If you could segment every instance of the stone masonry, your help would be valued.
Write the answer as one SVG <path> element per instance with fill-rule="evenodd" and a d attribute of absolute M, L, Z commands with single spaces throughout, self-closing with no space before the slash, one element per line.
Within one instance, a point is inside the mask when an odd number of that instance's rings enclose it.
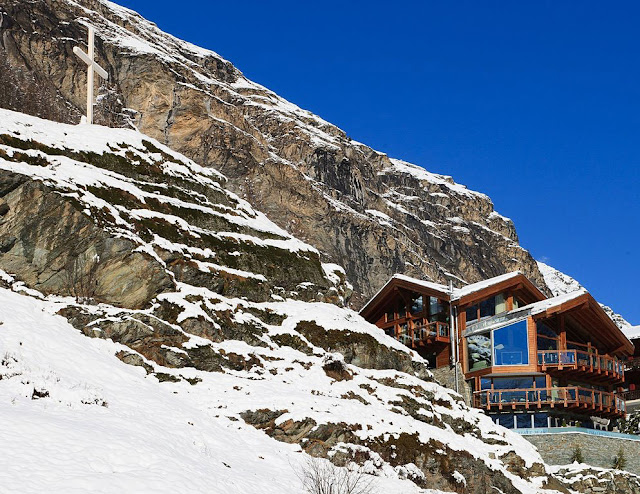
<path fill-rule="evenodd" d="M 525 435 L 524 438 L 536 446 L 545 462 L 552 465 L 563 465 L 571 463 L 571 459 L 576 446 L 580 447 L 585 463 L 602 468 L 612 468 L 614 459 L 622 447 L 626 461 L 625 470 L 640 475 L 640 435 L 637 441 L 628 439 L 593 435 L 577 432 L 566 432 L 568 433 L 554 434 Z"/>

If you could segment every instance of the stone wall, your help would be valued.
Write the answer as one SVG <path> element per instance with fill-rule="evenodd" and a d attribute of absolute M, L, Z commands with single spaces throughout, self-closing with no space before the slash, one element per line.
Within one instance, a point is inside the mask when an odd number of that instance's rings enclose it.
<path fill-rule="evenodd" d="M 456 389 L 455 382 L 455 368 L 448 366 L 447 366 L 436 369 L 431 369 L 431 371 L 438 382 L 447 388 L 455 390 Z M 471 388 L 465 379 L 461 364 L 457 364 L 458 369 L 458 391 L 462 396 L 467 405 L 471 406 L 472 392 Z"/>
<path fill-rule="evenodd" d="M 614 459 L 622 446 L 626 462 L 625 470 L 640 475 L 640 441 L 613 437 L 591 435 L 587 433 L 575 432 L 562 433 L 533 435 L 523 435 L 525 439 L 536 446 L 545 462 L 554 465 L 563 465 L 571 463 L 571 459 L 576 446 L 580 447 L 585 463 L 594 466 L 605 468 L 612 468 Z"/>

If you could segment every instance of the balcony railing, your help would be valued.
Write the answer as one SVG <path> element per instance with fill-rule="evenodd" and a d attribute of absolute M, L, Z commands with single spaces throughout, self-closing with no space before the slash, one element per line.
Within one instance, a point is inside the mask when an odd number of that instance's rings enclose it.
<path fill-rule="evenodd" d="M 625 413 L 626 407 L 625 401 L 619 396 L 612 393 L 579 387 L 555 387 L 551 388 L 541 388 L 494 390 L 479 391 L 474 393 L 474 406 L 478 408 L 484 408 L 488 410 L 495 408 L 502 409 L 505 405 L 514 408 L 519 406 L 530 407 L 539 407 L 543 405 L 548 405 L 590 409 L 611 412 Z"/>
<path fill-rule="evenodd" d="M 394 337 L 399 341 L 408 346 L 414 348 L 418 346 L 434 342 L 448 342 L 450 337 L 449 324 L 440 321 L 428 323 L 418 324 L 412 324 L 411 328 L 407 323 L 407 328 L 402 328 L 401 325 L 393 326 L 386 328 L 385 331 L 388 335 Z"/>
<path fill-rule="evenodd" d="M 545 350 L 543 351 L 538 351 L 538 364 L 547 367 L 552 367 L 576 369 L 580 369 L 601 374 L 602 373 L 615 377 L 624 378 L 624 362 L 614 358 L 592 352 L 587 352 L 579 350 Z"/>

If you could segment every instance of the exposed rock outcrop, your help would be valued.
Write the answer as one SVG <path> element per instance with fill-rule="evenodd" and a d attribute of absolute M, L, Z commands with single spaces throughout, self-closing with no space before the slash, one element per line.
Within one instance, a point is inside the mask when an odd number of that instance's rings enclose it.
<path fill-rule="evenodd" d="M 96 54 L 111 76 L 99 99 L 97 122 L 117 126 L 136 125 L 140 130 L 206 166 L 214 166 L 230 178 L 228 186 L 293 234 L 318 248 L 325 260 L 344 266 L 354 287 L 353 307 L 358 307 L 396 271 L 437 281 L 472 282 L 519 268 L 545 291 L 545 284 L 531 255 L 520 247 L 513 223 L 495 212 L 490 198 L 455 184 L 450 177 L 431 174 L 415 166 L 396 160 L 349 139 L 342 130 L 280 98 L 265 88 L 246 79 L 233 65 L 216 54 L 175 39 L 131 11 L 100 0 L 39 0 L 27 3 L 20 0 L 4 0 L 0 25 L 0 106 L 66 122 L 77 122 L 83 110 L 85 76 L 72 53 L 72 47 L 85 38 L 84 21 L 96 24 L 99 34 Z M 23 93 L 31 94 L 27 103 Z"/>

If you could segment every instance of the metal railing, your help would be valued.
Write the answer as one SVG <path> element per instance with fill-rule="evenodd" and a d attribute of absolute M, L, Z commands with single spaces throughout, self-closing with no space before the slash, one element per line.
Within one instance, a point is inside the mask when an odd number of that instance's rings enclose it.
<path fill-rule="evenodd" d="M 553 404 L 567 407 L 572 406 L 581 406 L 594 409 L 614 409 L 622 413 L 627 409 L 624 399 L 612 393 L 586 388 L 574 386 L 570 387 L 535 388 L 523 389 L 487 390 L 474 392 L 474 407 L 489 409 L 506 405 L 513 406 L 537 406 Z"/>
<path fill-rule="evenodd" d="M 588 368 L 589 371 L 601 373 L 602 372 L 609 373 L 615 376 L 624 377 L 624 362 L 606 355 L 601 355 L 594 352 L 587 352 L 579 350 L 544 350 L 538 352 L 538 364 L 549 367 L 568 367 L 576 369 L 580 367 Z"/>

